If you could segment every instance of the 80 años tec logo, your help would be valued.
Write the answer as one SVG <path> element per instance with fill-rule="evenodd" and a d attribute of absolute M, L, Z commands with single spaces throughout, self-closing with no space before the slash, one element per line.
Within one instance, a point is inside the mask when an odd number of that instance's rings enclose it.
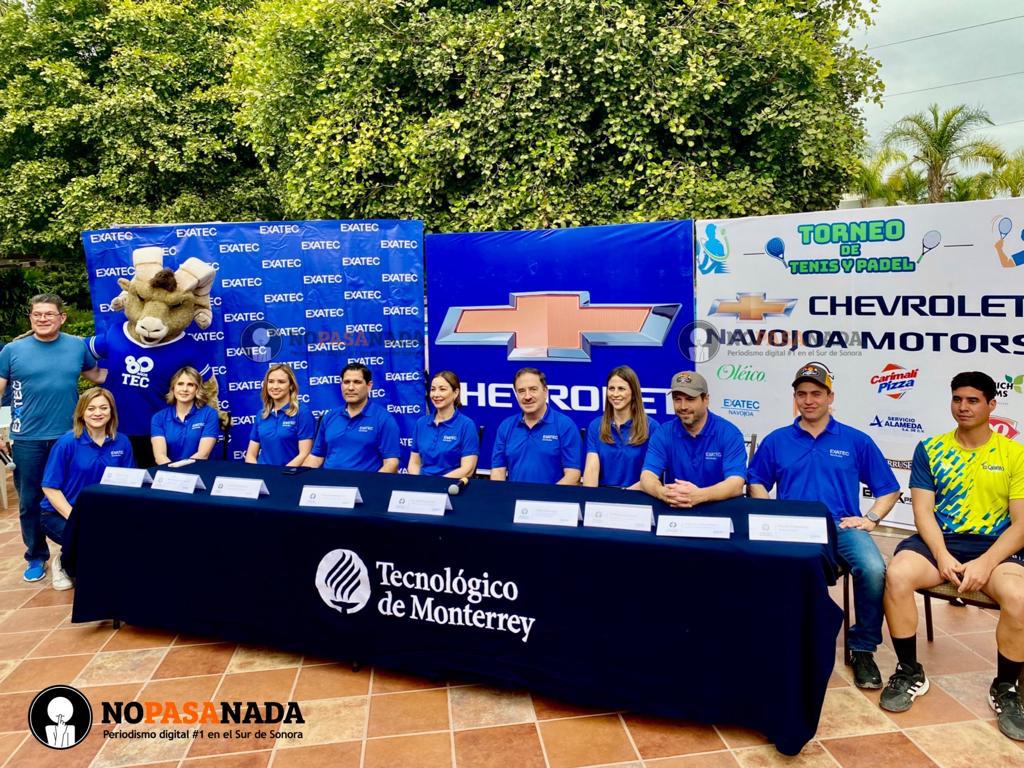
<path fill-rule="evenodd" d="M 84 740 L 92 727 L 93 718 L 91 705 L 85 696 L 77 689 L 64 685 L 55 685 L 42 690 L 34 699 L 30 705 L 28 715 L 29 727 L 33 735 L 41 744 L 54 749 L 67 749 L 75 746 Z"/>

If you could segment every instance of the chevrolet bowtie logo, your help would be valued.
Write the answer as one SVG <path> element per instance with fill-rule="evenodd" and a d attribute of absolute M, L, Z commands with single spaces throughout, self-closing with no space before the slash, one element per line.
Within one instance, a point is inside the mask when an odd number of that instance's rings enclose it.
<path fill-rule="evenodd" d="M 736 293 L 736 300 L 722 299 L 716 299 L 711 306 L 709 315 L 732 315 L 741 321 L 749 321 L 764 322 L 765 315 L 790 315 L 796 303 L 796 299 L 766 299 L 764 293 Z"/>
<path fill-rule="evenodd" d="M 590 346 L 661 346 L 681 304 L 649 305 L 642 304 L 622 305 L 616 304 L 590 305 L 589 292 L 512 293 L 507 306 L 450 307 L 436 339 L 436 344 L 503 345 L 507 347 L 509 360 L 547 361 L 552 360 L 590 362 Z"/>

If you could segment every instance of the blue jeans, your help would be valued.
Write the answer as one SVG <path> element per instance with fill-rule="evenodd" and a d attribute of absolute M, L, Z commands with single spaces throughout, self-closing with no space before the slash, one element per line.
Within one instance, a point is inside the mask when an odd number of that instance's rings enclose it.
<path fill-rule="evenodd" d="M 64 517 L 54 510 L 42 508 L 40 521 L 42 529 L 47 537 L 54 541 L 58 546 L 63 547 L 64 533 L 67 521 Z"/>
<path fill-rule="evenodd" d="M 23 540 L 26 547 L 25 559 L 46 561 L 50 556 L 41 523 L 41 511 L 40 506 L 43 496 L 41 484 L 49 453 L 56 440 L 27 440 L 15 438 L 12 447 L 12 458 L 16 465 L 14 472 L 14 481 L 19 495 L 20 515 L 20 524 Z"/>
<path fill-rule="evenodd" d="M 874 652 L 882 640 L 883 600 L 886 567 L 884 559 L 868 532 L 858 529 L 837 529 L 837 547 L 840 560 L 848 567 L 853 578 L 853 588 L 856 623 L 849 629 L 848 640 L 851 651 Z"/>

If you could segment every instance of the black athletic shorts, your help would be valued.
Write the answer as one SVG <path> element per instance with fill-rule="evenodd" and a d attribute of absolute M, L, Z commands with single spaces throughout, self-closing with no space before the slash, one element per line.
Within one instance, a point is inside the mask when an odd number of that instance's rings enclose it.
<path fill-rule="evenodd" d="M 978 534 L 943 533 L 943 537 L 946 547 L 950 554 L 963 564 L 982 555 L 995 543 L 996 537 Z M 895 553 L 906 550 L 918 553 L 928 559 L 933 565 L 937 567 L 935 558 L 927 545 L 917 533 L 900 542 L 896 548 Z M 1012 562 L 1024 567 L 1024 550 L 1005 558 L 1004 562 Z"/>

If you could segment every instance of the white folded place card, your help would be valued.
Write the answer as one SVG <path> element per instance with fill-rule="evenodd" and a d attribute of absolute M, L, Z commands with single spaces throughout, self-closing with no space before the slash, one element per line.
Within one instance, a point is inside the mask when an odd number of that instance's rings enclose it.
<path fill-rule="evenodd" d="M 573 503 L 527 500 L 517 500 L 513 519 L 513 523 L 522 523 L 576 527 L 581 517 L 580 507 L 578 503 Z"/>
<path fill-rule="evenodd" d="M 186 466 L 193 464 L 196 460 L 191 458 L 187 458 L 166 464 L 169 468 L 178 468 Z"/>
<path fill-rule="evenodd" d="M 310 486 L 303 486 L 299 502 L 300 506 L 331 508 L 354 508 L 355 504 L 363 502 L 358 487 L 332 486 Z"/>
<path fill-rule="evenodd" d="M 117 486 L 141 488 L 143 484 L 151 484 L 154 480 L 145 469 L 118 467 L 109 466 L 105 468 L 99 484 Z"/>
<path fill-rule="evenodd" d="M 584 526 L 649 532 L 653 524 L 653 509 L 651 505 L 641 505 L 593 502 L 587 501 L 585 505 Z"/>
<path fill-rule="evenodd" d="M 152 485 L 153 490 L 163 490 L 191 494 L 197 489 L 204 490 L 205 486 L 201 477 L 197 474 L 170 472 L 159 470 L 155 474 Z"/>
<path fill-rule="evenodd" d="M 673 515 L 662 514 L 658 517 L 657 536 L 663 536 L 728 539 L 734 529 L 731 518 L 727 517 L 720 517 Z"/>
<path fill-rule="evenodd" d="M 827 520 L 822 517 L 803 517 L 795 516 L 750 514 L 748 518 L 750 541 L 770 541 L 824 544 L 828 543 Z"/>
<path fill-rule="evenodd" d="M 221 476 L 216 476 L 211 489 L 211 496 L 219 496 L 254 499 L 270 494 L 265 483 L 261 478 L 244 478 Z"/>
<path fill-rule="evenodd" d="M 417 492 L 394 490 L 391 495 L 388 510 L 390 512 L 443 516 L 446 511 L 452 509 L 450 497 L 447 493 L 423 492 Z"/>

